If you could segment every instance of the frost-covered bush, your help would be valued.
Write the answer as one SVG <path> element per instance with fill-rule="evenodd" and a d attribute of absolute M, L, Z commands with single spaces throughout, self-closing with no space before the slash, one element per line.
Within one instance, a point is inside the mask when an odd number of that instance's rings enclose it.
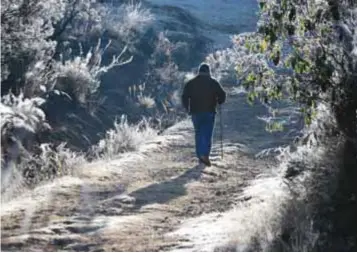
<path fill-rule="evenodd" d="M 105 138 L 100 141 L 97 146 L 93 147 L 93 152 L 99 157 L 108 158 L 112 158 L 122 153 L 130 151 L 134 151 L 138 149 L 141 145 L 153 139 L 157 135 L 157 131 L 151 126 L 149 121 L 145 119 L 135 125 L 128 122 L 127 118 L 124 114 L 120 119 L 121 120 L 114 123 L 114 128 L 108 131 L 107 132 Z"/>
<path fill-rule="evenodd" d="M 148 61 L 145 78 L 142 82 L 143 83 L 130 86 L 128 92 L 128 98 L 135 109 L 129 110 L 134 112 L 136 108 L 143 108 L 147 116 L 156 117 L 161 113 L 165 113 L 169 118 L 169 114 L 176 113 L 181 104 L 180 97 L 181 89 L 185 81 L 185 77 L 186 73 L 180 70 L 173 58 L 173 54 L 180 48 L 180 43 L 177 43 L 170 41 L 165 32 L 160 32 L 156 38 L 154 50 Z M 139 113 L 144 112 L 139 109 Z"/>
<path fill-rule="evenodd" d="M 107 8 L 100 1 L 84 0 L 66 0 L 54 1 L 36 0 L 32 1 L 22 0 L 3 0 L 1 4 L 2 29 L 1 58 L 2 78 L 1 76 L 2 95 L 11 94 L 19 95 L 22 99 L 39 100 L 38 96 L 49 100 L 54 97 L 48 95 L 56 89 L 56 94 L 69 94 L 75 102 L 86 103 L 89 97 L 96 92 L 100 84 L 100 77 L 113 68 L 130 62 L 132 58 L 127 55 L 127 47 L 122 46 L 118 54 L 112 53 L 112 60 L 103 64 L 102 57 L 111 44 L 111 40 L 104 45 L 100 39 L 104 32 L 102 31 L 103 17 Z M 2 131 L 5 136 L 9 131 L 8 117 L 2 127 Z M 98 43 L 94 47 L 89 48 L 94 39 L 98 39 Z M 80 42 L 79 51 L 73 44 Z M 21 141 L 32 142 L 24 136 Z M 35 133 L 39 128 L 34 127 Z M 46 102 L 41 98 L 41 103 Z M 30 115 L 25 121 L 31 117 Z"/>
<path fill-rule="evenodd" d="M 100 38 L 106 29 L 110 29 L 110 25 L 119 25 L 115 23 L 104 22 L 103 18 L 109 8 L 97 1 L 87 0 L 68 0 L 52 1 L 36 0 L 32 1 L 18 0 L 14 1 L 4 0 L 1 4 L 2 29 L 1 58 L 2 75 L 1 79 L 3 92 L 7 93 L 11 90 L 18 95 L 21 88 L 26 97 L 42 94 L 52 90 L 58 82 L 57 78 L 64 78 L 67 72 L 70 80 L 72 75 L 68 69 L 78 68 L 79 80 L 84 80 L 84 75 L 91 75 L 93 78 L 86 78 L 88 90 L 92 90 L 99 85 L 98 76 L 118 64 L 119 57 L 114 57 L 112 62 L 107 66 L 100 66 L 102 57 L 105 50 L 109 45 L 103 50 L 101 42 L 86 54 L 80 49 L 78 53 L 70 50 L 74 44 L 79 42 L 86 43 L 93 37 Z M 131 27 L 136 25 L 134 16 L 138 13 L 140 6 L 131 9 L 127 7 L 127 12 L 121 14 L 128 17 L 127 24 L 123 18 L 121 25 Z M 78 84 L 83 92 L 83 84 Z M 125 48 L 120 55 L 124 54 Z M 78 88 L 72 87 L 73 91 Z M 117 50 L 122 50 L 124 46 Z"/>
<path fill-rule="evenodd" d="M 14 1 L 4 0 L 1 4 L 1 14 L 2 20 L 1 39 L 2 37 L 1 49 L 2 83 L 7 80 L 9 83 L 7 88 L 11 88 L 11 86 L 19 87 L 23 87 L 26 80 L 25 74 L 29 69 L 33 68 L 37 61 L 49 61 L 55 50 L 56 42 L 46 39 L 52 35 L 54 30 L 51 21 L 56 22 L 61 19 L 64 8 L 64 1 L 41 1 L 37 0 L 33 1 Z"/>
<path fill-rule="evenodd" d="M 54 147 L 50 144 L 41 144 L 40 146 L 41 152 L 37 155 L 32 157 L 17 165 L 21 170 L 22 174 L 25 179 L 26 183 L 30 185 L 35 185 L 42 181 L 53 179 L 53 178 L 70 174 L 72 173 L 81 166 L 87 162 L 83 154 L 73 152 L 67 148 L 65 143 L 63 143 L 58 146 Z"/>
<path fill-rule="evenodd" d="M 328 243 L 326 235 L 333 224 L 324 216 L 326 209 L 331 209 L 331 202 L 332 196 L 336 191 L 338 183 L 339 165 L 340 161 L 334 158 L 340 153 L 338 147 L 344 139 L 334 133 L 337 129 L 333 114 L 328 105 L 322 103 L 317 106 L 317 115 L 312 124 L 304 129 L 302 138 L 288 147 L 280 149 L 280 153 L 277 157 L 277 167 L 274 171 L 274 175 L 268 178 L 261 177 L 253 181 L 252 185 L 246 188 L 243 196 L 252 198 L 252 207 L 247 217 L 254 218 L 254 226 L 250 221 L 249 226 L 253 227 L 253 232 L 250 238 L 249 249 L 242 249 L 246 251 L 326 251 Z M 240 247 L 240 238 L 236 239 Z M 347 244 L 342 246 L 348 248 Z"/>
<path fill-rule="evenodd" d="M 357 88 L 355 75 L 357 71 L 356 46 L 356 38 L 357 2 L 346 0 L 316 0 L 306 1 L 284 0 L 260 0 L 259 4 L 261 13 L 257 32 L 244 37 L 236 36 L 236 47 L 240 47 L 243 54 L 236 62 L 236 69 L 241 82 L 248 90 L 248 98 L 252 101 L 258 99 L 269 107 L 277 101 L 288 99 L 298 106 L 305 120 L 305 128 L 298 143 L 282 150 L 279 169 L 284 172 L 282 176 L 289 187 L 291 199 L 283 203 L 284 207 L 278 210 L 275 231 L 268 231 L 269 235 L 273 234 L 276 240 L 271 248 L 257 249 L 271 251 L 326 251 L 356 248 L 355 231 L 356 196 L 357 162 L 356 150 L 357 138 Z M 257 241 L 264 241 L 264 232 L 257 235 Z M 304 223 L 311 226 L 299 226 Z M 343 205 L 343 211 L 338 210 Z"/>
<path fill-rule="evenodd" d="M 17 184 L 19 188 L 26 181 L 23 172 L 32 166 L 29 160 L 33 161 L 36 156 L 43 153 L 40 148 L 40 143 L 37 139 L 42 132 L 50 130 L 50 126 L 46 123 L 45 113 L 39 108 L 44 101 L 44 99 L 38 98 L 25 98 L 22 92 L 19 96 L 16 96 L 11 93 L 2 97 L 0 105 L 1 123 L 1 159 L 2 191 L 15 186 Z M 40 165 L 36 170 L 46 170 L 44 166 Z M 43 160 L 43 162 L 49 163 L 50 161 Z M 37 172 L 35 177 L 39 176 Z"/>
<path fill-rule="evenodd" d="M 146 108 L 150 109 L 155 107 L 155 100 L 150 96 L 149 96 L 142 95 L 138 96 L 138 101 L 139 105 L 145 108 Z"/>
<path fill-rule="evenodd" d="M 177 43 L 170 41 L 165 32 L 160 32 L 157 38 L 156 47 L 149 60 L 149 65 L 147 82 L 153 84 L 146 90 L 155 96 L 157 106 L 162 110 L 166 112 L 175 110 L 180 102 L 176 99 L 175 95 L 177 91 L 180 91 L 184 83 L 186 73 L 180 70 L 179 66 L 174 62 L 173 56 L 177 50 L 180 50 L 180 43 Z"/>
<path fill-rule="evenodd" d="M 237 37 L 243 38 L 249 34 L 240 34 L 232 38 L 232 42 L 233 42 L 231 47 L 223 50 L 219 50 L 210 54 L 206 57 L 205 61 L 210 65 L 212 74 L 216 79 L 225 84 L 231 86 L 235 85 L 240 77 L 236 75 L 236 68 L 237 62 L 245 61 L 249 54 L 247 50 L 243 47 L 241 47 L 235 43 Z"/>
<path fill-rule="evenodd" d="M 110 45 L 110 41 L 103 49 L 101 46 L 101 40 L 99 40 L 97 46 L 91 49 L 85 54 L 81 48 L 79 55 L 63 61 L 57 62 L 54 66 L 55 71 L 57 76 L 56 81 L 56 88 L 66 92 L 82 103 L 86 102 L 86 98 L 91 94 L 95 93 L 99 87 L 101 82 L 100 79 L 101 75 L 113 68 L 119 66 L 129 63 L 132 59 L 132 56 L 125 60 L 120 59 L 126 52 L 127 48 L 126 46 L 118 56 L 113 56 L 111 63 L 107 65 L 102 65 L 102 57 L 106 50 Z"/>
<path fill-rule="evenodd" d="M 151 13 L 150 9 L 144 7 L 142 3 L 138 2 L 135 3 L 131 1 L 127 3 L 123 3 L 119 5 L 115 2 L 110 3 L 106 3 L 104 10 L 101 15 L 102 19 L 102 30 L 106 32 L 113 41 L 114 41 L 113 46 L 114 49 L 119 50 L 124 45 L 128 46 L 128 48 L 131 53 L 135 53 L 139 51 L 138 43 L 140 43 L 143 36 L 146 32 L 152 23 L 155 19 L 155 16 Z"/>
<path fill-rule="evenodd" d="M 25 187 L 31 187 L 45 180 L 48 180 L 58 176 L 62 176 L 71 172 L 78 166 L 84 163 L 85 159 L 82 154 L 74 153 L 65 147 L 65 143 L 53 148 L 51 144 L 44 144 L 40 142 L 39 138 L 41 134 L 51 129 L 46 120 L 45 114 L 40 107 L 45 100 L 37 97 L 33 98 L 25 98 L 23 93 L 17 96 L 10 93 L 1 98 L 0 108 L 1 120 L 1 163 L 2 185 L 2 193 L 5 193 L 6 198 L 15 195 Z"/>
<path fill-rule="evenodd" d="M 76 153 L 66 148 L 64 143 L 56 147 L 50 144 L 40 144 L 39 151 L 37 154 L 29 154 L 23 157 L 20 162 L 9 162 L 6 167 L 2 167 L 1 191 L 2 195 L 2 200 L 5 201 L 9 200 L 17 196 L 23 192 L 40 184 L 65 175 L 75 174 L 76 170 L 87 163 L 87 161 L 82 153 Z"/>
<path fill-rule="evenodd" d="M 93 0 L 65 0 L 65 7 L 62 18 L 58 22 L 54 23 L 54 32 L 51 37 L 52 40 L 56 40 L 60 44 L 64 42 L 73 40 L 78 41 L 82 41 L 89 37 L 88 36 L 96 34 L 102 29 L 103 19 L 102 20 L 105 7 L 101 3 L 101 1 Z"/>
<path fill-rule="evenodd" d="M 38 98 L 24 98 L 23 92 L 18 96 L 11 94 L 11 93 L 2 97 L 0 106 L 1 110 L 1 133 L 2 155 L 5 155 L 6 159 L 18 159 L 21 153 L 29 149 L 35 148 L 38 143 L 35 141 L 38 133 L 51 129 L 47 123 L 45 118 L 45 114 L 39 107 L 44 101 L 44 99 Z"/>
<path fill-rule="evenodd" d="M 2 26 L 1 33 L 2 38 L 1 49 L 1 60 L 2 74 L 1 78 L 3 91 L 7 93 L 9 90 L 18 93 L 20 88 L 24 89 L 25 96 L 37 95 L 45 91 L 54 86 L 54 73 L 51 67 L 53 59 L 59 48 L 58 46 L 71 36 L 81 36 L 86 33 L 84 27 L 79 34 L 77 26 L 88 27 L 98 22 L 98 13 L 96 13 L 95 2 L 87 0 L 65 0 L 55 1 L 35 0 L 31 1 L 23 0 L 5 0 L 1 2 L 1 22 Z"/>
<path fill-rule="evenodd" d="M 316 106 L 320 101 L 328 102 L 335 113 L 337 121 L 340 126 L 341 131 L 352 138 L 356 138 L 356 129 L 357 87 L 354 76 L 357 71 L 357 60 L 355 55 L 357 6 L 355 1 L 317 0 L 302 3 L 292 0 L 285 1 L 260 1 L 261 17 L 257 27 L 259 32 L 236 42 L 247 49 L 250 56 L 237 61 L 237 70 L 242 81 L 249 90 L 249 96 L 253 99 L 260 98 L 263 103 L 268 104 L 273 101 L 284 98 L 288 98 L 299 104 L 304 115 L 306 124 L 310 124 L 315 114 Z"/>

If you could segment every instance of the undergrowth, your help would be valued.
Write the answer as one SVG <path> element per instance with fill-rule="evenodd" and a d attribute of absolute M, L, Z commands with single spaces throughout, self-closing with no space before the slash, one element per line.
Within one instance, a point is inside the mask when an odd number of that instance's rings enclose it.
<path fill-rule="evenodd" d="M 128 116 L 122 115 L 119 121 L 114 122 L 114 128 L 107 131 L 105 138 L 101 140 L 98 144 L 93 147 L 91 152 L 95 157 L 100 158 L 108 159 L 115 158 L 119 154 L 138 150 L 141 145 L 157 136 L 157 132 L 148 119 L 143 119 L 137 124 L 130 124 L 127 119 Z"/>
<path fill-rule="evenodd" d="M 73 151 L 67 148 L 65 143 L 55 146 L 51 144 L 41 144 L 38 151 L 35 153 L 28 152 L 23 148 L 21 154 L 17 159 L 8 159 L 2 155 L 1 159 L 2 165 L 2 183 L 1 185 L 2 201 L 6 201 L 18 196 L 22 192 L 59 177 L 74 174 L 80 168 L 91 162 L 92 159 L 109 159 L 116 158 L 119 154 L 136 151 L 144 144 L 157 136 L 161 125 L 158 119 L 155 126 L 152 121 L 148 119 L 144 119 L 137 124 L 130 124 L 124 114 L 120 120 L 114 123 L 114 128 L 107 131 L 106 136 L 97 145 L 93 146 L 90 152 L 86 154 Z"/>
<path fill-rule="evenodd" d="M 335 223 L 329 217 L 336 207 L 333 203 L 335 194 L 338 190 L 341 171 L 339 153 L 344 137 L 337 132 L 336 123 L 333 119 L 330 108 L 321 104 L 318 108 L 318 114 L 312 125 L 303 131 L 303 136 L 294 144 L 281 150 L 281 154 L 276 157 L 279 165 L 269 176 L 256 179 L 244 192 L 243 198 L 251 200 L 245 202 L 238 214 L 242 211 L 249 221 L 242 222 L 241 226 L 245 228 L 245 234 L 233 239 L 234 243 L 226 247 L 239 251 L 312 251 L 329 250 L 332 246 L 336 249 L 349 249 L 353 248 L 351 235 L 345 236 L 341 234 L 339 239 L 340 245 L 331 245 L 331 236 Z"/>

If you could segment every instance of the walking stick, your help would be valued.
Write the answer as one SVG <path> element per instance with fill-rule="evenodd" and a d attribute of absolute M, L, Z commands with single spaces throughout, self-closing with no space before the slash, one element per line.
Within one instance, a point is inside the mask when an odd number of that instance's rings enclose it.
<path fill-rule="evenodd" d="M 220 122 L 220 136 L 221 152 L 221 157 L 223 161 L 223 153 L 224 155 L 223 148 L 223 128 L 222 113 L 222 105 L 219 105 Z"/>

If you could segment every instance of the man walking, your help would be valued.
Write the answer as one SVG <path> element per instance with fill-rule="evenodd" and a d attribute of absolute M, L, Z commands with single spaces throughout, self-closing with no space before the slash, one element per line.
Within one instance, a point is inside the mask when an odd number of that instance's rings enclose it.
<path fill-rule="evenodd" d="M 215 117 L 217 104 L 222 105 L 226 99 L 226 93 L 221 86 L 218 81 L 217 81 L 211 77 L 210 69 L 207 64 L 200 64 L 198 75 L 186 83 L 184 89 L 182 96 L 182 104 L 192 117 L 192 121 L 195 129 L 195 134 L 196 154 L 200 161 L 206 165 L 211 166 L 209 158 L 212 142 L 212 137 L 215 120 Z"/>

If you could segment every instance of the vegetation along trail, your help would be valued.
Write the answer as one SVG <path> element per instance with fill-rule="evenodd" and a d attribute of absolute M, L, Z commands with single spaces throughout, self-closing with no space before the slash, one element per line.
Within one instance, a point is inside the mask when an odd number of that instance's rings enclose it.
<path fill-rule="evenodd" d="M 99 0 L 1 0 L 1 251 L 301 251 L 357 251 L 357 245 L 357 60 L 357 0 L 317 0 L 301 1 L 285 0 L 116 0 L 107 1 Z M 195 75 L 200 64 L 207 70 L 200 72 L 207 77 L 208 70 L 227 92 L 227 99 L 216 118 L 211 167 L 199 166 L 195 156 L 193 124 L 183 107 L 181 99 L 184 84 Z M 213 109 L 204 109 L 208 120 L 195 120 L 196 127 L 211 132 Z M 203 140 L 197 153 L 203 162 L 210 164 Z M 198 126 L 203 122 L 210 123 L 208 128 Z M 189 98 L 202 98 L 204 92 Z"/>
<path fill-rule="evenodd" d="M 211 225 L 222 216 L 221 212 L 231 209 L 238 201 L 244 187 L 257 175 L 269 169 L 268 161 L 254 159 L 242 145 L 224 142 L 224 160 L 221 159 L 218 131 L 219 122 L 216 123 L 216 134 L 212 155 L 213 166 L 207 169 L 198 164 L 194 157 L 193 132 L 190 121 L 183 121 L 141 147 L 139 151 L 128 154 L 116 160 L 95 162 L 84 166 L 73 175 L 61 178 L 37 188 L 27 194 L 2 205 L 2 250 L 19 250 L 23 251 L 54 250 L 86 251 L 91 250 L 120 251 L 150 251 L 191 248 L 212 249 L 232 239 L 225 230 L 215 226 L 210 235 L 203 234 L 201 239 L 197 242 L 174 232 L 190 218 L 212 213 Z M 228 99 L 228 103 L 223 111 L 223 118 L 229 118 L 233 99 Z M 235 129 L 235 125 L 226 125 L 225 130 L 228 134 L 231 129 Z M 207 226 L 206 222 L 201 225 Z"/>

